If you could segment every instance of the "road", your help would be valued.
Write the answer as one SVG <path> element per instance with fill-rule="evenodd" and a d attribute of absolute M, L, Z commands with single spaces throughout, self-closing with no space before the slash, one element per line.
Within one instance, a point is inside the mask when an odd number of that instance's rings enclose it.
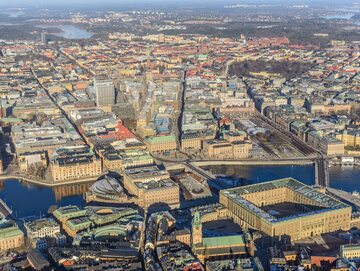
<path fill-rule="evenodd" d="M 347 202 L 353 205 L 359 210 L 360 210 L 360 196 L 356 196 L 348 192 L 328 187 L 325 189 L 330 193 L 339 198 L 343 201 Z"/>
<path fill-rule="evenodd" d="M 31 71 L 34 77 L 37 81 L 40 86 L 42 87 L 50 99 L 54 104 L 61 112 L 62 114 L 69 122 L 77 132 L 83 140 L 85 142 L 86 142 L 85 138 L 83 136 L 76 125 L 63 109 L 50 94 L 48 89 L 40 82 L 34 70 L 31 67 Z"/>
<path fill-rule="evenodd" d="M 185 103 L 186 84 L 186 68 L 185 68 L 183 73 L 182 82 L 182 88 L 180 98 L 180 110 L 179 115 L 177 121 L 176 129 L 175 130 L 177 141 L 177 147 L 180 151 L 181 149 L 181 139 L 182 129 L 181 131 L 183 115 Z"/>

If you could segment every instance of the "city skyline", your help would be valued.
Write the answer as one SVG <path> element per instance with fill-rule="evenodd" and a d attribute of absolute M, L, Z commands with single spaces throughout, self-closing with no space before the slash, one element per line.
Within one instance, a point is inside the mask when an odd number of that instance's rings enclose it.
<path fill-rule="evenodd" d="M 289 270 L 356 271 L 360 266 L 360 3 L 340 1 L 217 1 L 213 0 L 133 1 L 70 1 L 16 1 L 1 4 L 24 8 L 0 8 L 0 269 L 16 271 L 88 270 L 149 271 L 161 270 L 184 271 Z"/>

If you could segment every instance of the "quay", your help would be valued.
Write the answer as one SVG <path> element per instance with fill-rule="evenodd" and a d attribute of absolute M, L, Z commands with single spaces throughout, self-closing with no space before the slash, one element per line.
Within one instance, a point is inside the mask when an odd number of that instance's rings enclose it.
<path fill-rule="evenodd" d="M 264 165 L 274 166 L 279 165 L 308 165 L 315 164 L 315 186 L 329 187 L 329 176 L 328 167 L 329 163 L 327 159 L 323 157 L 319 158 L 319 157 L 310 156 L 308 157 L 286 158 L 274 159 L 270 160 L 266 159 L 250 159 L 228 160 L 191 160 L 175 162 L 176 161 L 162 161 L 167 170 L 190 170 L 211 181 L 217 178 L 215 175 L 203 169 L 202 167 L 211 166 L 250 165 L 248 166 Z M 0 175 L 0 180 L 17 179 L 21 181 L 37 185 L 49 187 L 53 187 L 70 184 L 77 184 L 94 182 L 102 175 L 90 178 L 61 181 L 54 182 L 45 179 L 43 180 L 37 180 L 22 175 L 12 174 Z"/>
<path fill-rule="evenodd" d="M 326 188 L 327 192 L 328 192 L 334 196 L 344 201 L 349 203 L 355 207 L 359 210 L 360 210 L 360 196 L 356 196 L 348 192 L 333 188 L 328 187 Z"/>
<path fill-rule="evenodd" d="M 0 181 L 15 179 L 32 184 L 41 186 L 50 187 L 56 187 L 69 184 L 79 184 L 84 183 L 95 182 L 100 176 L 92 178 L 80 179 L 64 181 L 54 182 L 50 182 L 46 180 L 36 180 L 19 175 L 0 175 Z"/>

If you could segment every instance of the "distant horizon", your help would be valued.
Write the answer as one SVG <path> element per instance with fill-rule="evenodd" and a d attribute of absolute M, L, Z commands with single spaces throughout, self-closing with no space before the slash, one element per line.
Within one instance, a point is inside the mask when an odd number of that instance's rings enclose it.
<path fill-rule="evenodd" d="M 56 0 L 12 0 L 14 1 L 0 3 L 0 6 L 4 8 L 68 8 L 85 9 L 102 8 L 106 9 L 111 8 L 157 8 L 182 7 L 207 8 L 220 7 L 226 5 L 247 4 L 251 5 L 262 4 L 298 4 L 317 5 L 321 4 L 332 5 L 344 5 L 355 4 L 357 1 L 347 0 L 301 0 L 226 0 L 166 0 L 166 3 L 162 0 L 100 0 L 64 0 L 60 1 Z"/>

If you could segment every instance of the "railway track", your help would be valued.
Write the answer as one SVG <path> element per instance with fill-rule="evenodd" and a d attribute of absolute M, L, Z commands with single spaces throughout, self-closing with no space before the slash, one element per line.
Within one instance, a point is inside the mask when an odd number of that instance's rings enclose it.
<path fill-rule="evenodd" d="M 269 120 L 262 116 L 256 116 L 252 118 L 251 119 L 252 122 L 260 127 L 266 128 L 270 130 L 274 135 L 276 137 L 280 139 L 285 143 L 290 145 L 291 146 L 303 156 L 313 155 L 318 152 L 312 148 L 302 141 L 289 132 L 274 124 Z"/>

